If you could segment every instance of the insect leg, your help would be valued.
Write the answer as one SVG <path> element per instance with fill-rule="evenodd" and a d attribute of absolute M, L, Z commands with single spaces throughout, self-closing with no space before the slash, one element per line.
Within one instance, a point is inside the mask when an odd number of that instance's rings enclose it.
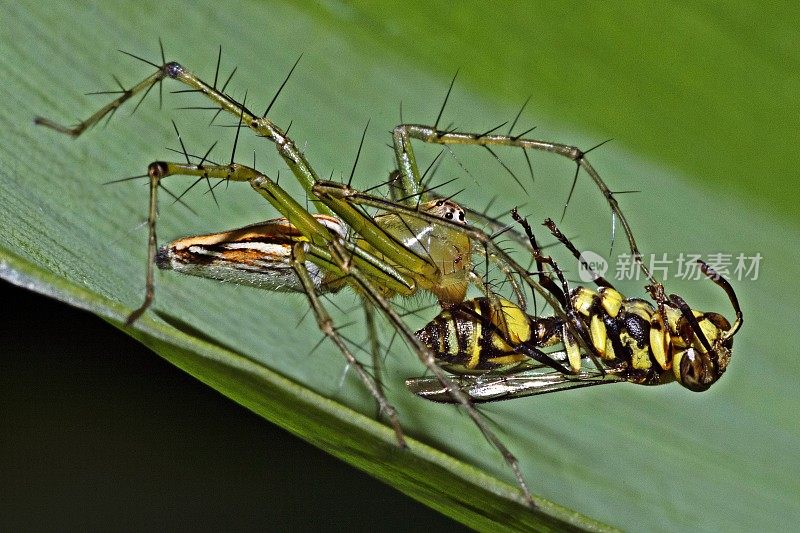
<path fill-rule="evenodd" d="M 614 286 L 603 277 L 596 273 L 592 267 L 588 264 L 574 245 L 561 231 L 552 220 L 548 218 L 545 220 L 544 224 L 549 230 L 570 252 L 580 263 L 585 269 L 591 273 L 594 279 L 594 283 L 600 287 L 614 288 Z"/>
<path fill-rule="evenodd" d="M 582 344 L 588 347 L 589 356 L 601 375 L 605 375 L 605 368 L 600 362 L 601 356 L 591 341 L 591 335 L 574 307 L 569 288 L 562 271 L 552 257 L 543 255 L 536 241 L 531 228 L 527 221 L 519 215 L 517 211 L 513 209 L 512 216 L 523 228 L 530 241 L 539 271 L 540 283 L 556 294 L 563 294 L 561 299 L 568 319 L 564 326 L 564 343 L 567 350 L 572 368 L 576 371 L 580 369 L 580 356 L 573 335 L 582 340 Z M 543 273 L 543 264 L 548 264 L 558 279 L 561 285 L 560 290 L 550 278 Z"/>

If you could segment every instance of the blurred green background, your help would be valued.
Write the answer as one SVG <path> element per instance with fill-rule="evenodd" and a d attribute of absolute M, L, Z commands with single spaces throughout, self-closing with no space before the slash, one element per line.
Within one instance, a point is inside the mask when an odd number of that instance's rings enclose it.
<path fill-rule="evenodd" d="M 210 78 L 218 44 L 224 45 L 223 71 L 239 65 L 232 91 L 266 103 L 300 52 L 305 57 L 273 113 L 279 124 L 293 123 L 292 134 L 322 175 L 347 175 L 365 120 L 373 122 L 359 169 L 361 187 L 385 176 L 392 164 L 386 131 L 397 122 L 400 101 L 407 121 L 432 122 L 452 73 L 461 70 L 446 117 L 465 129 L 486 130 L 514 116 L 522 102 L 531 95 L 521 128 L 538 125 L 535 135 L 587 147 L 609 138 L 615 139 L 591 158 L 613 189 L 643 191 L 620 199 L 645 253 L 720 252 L 763 255 L 759 279 L 735 283 L 746 317 L 728 374 L 711 392 L 698 396 L 673 387 L 650 391 L 623 386 L 507 403 L 486 409 L 521 459 L 535 493 L 610 525 L 654 529 L 788 528 L 800 518 L 798 462 L 791 454 L 798 444 L 797 337 L 783 322 L 796 316 L 794 249 L 800 233 L 797 133 L 800 120 L 797 13 L 791 5 L 770 9 L 755 5 L 673 5 L 644 8 L 640 3 L 461 4 L 457 7 L 406 2 L 403 6 L 245 2 L 227 5 L 160 3 L 53 6 L 7 4 L 0 25 L 0 62 L 3 74 L 0 213 L 3 276 L 108 316 L 121 316 L 141 298 L 145 201 L 143 186 L 100 187 L 101 182 L 136 173 L 175 144 L 167 116 L 175 117 L 186 139 L 204 148 L 221 133 L 204 131 L 205 120 L 174 109 L 184 100 L 166 94 L 166 113 L 160 113 L 152 95 L 132 119 L 120 113 L 108 127 L 74 141 L 32 127 L 34 114 L 68 122 L 91 113 L 101 101 L 81 94 L 112 86 L 111 72 L 128 84 L 144 77 L 148 68 L 119 56 L 116 47 L 155 59 L 157 37 L 163 37 L 169 55 Z M 352 379 L 341 385 L 343 366 L 330 351 L 305 357 L 316 334 L 311 323 L 287 333 L 285 316 L 304 311 L 302 300 L 163 275 L 158 278 L 158 309 L 178 316 L 224 344 L 341 403 L 369 414 L 369 403 Z M 398 388 L 390 391 L 410 434 L 507 481 L 502 463 L 463 418 L 447 408 L 423 406 Z M 272 216 L 253 194 L 233 190 L 222 197 L 220 209 L 199 194 L 190 200 L 200 217 L 176 207 L 163 208 L 162 238 L 229 227 Z M 500 183 L 466 183 L 465 204 L 484 206 L 491 189 L 503 193 L 506 207 L 524 201 L 536 219 L 561 210 L 569 171 L 538 167 L 536 187 L 529 199 Z M 607 246 L 608 216 L 585 185 L 563 223 L 593 246 Z M 705 284 L 668 284 L 695 305 L 730 313 L 723 297 Z M 421 371 L 408 356 L 389 368 L 393 381 Z M 270 148 L 259 148 L 259 167 L 282 168 Z M 216 384 L 236 397 L 236 383 Z M 345 307 L 355 304 L 351 295 L 337 300 Z M 276 321 L 268 320 L 277 304 L 283 305 Z M 641 293 L 635 282 L 625 292 Z"/>

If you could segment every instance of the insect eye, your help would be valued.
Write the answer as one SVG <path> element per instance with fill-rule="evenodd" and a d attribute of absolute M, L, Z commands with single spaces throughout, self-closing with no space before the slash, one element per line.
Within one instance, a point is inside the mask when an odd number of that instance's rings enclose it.
<path fill-rule="evenodd" d="M 448 212 L 445 214 L 445 218 L 448 219 L 448 220 L 453 218 L 453 216 L 452 212 Z"/>
<path fill-rule="evenodd" d="M 691 348 L 682 355 L 680 362 L 680 380 L 683 385 L 690 390 L 697 392 L 706 391 L 715 380 L 711 375 L 712 369 L 706 367 L 702 358 Z"/>

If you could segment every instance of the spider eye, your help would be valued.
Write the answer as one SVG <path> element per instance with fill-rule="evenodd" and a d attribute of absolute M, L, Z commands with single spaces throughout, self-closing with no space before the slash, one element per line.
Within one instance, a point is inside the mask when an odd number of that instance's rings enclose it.
<path fill-rule="evenodd" d="M 459 213 L 459 220 L 463 222 L 465 219 L 465 215 L 463 211 L 462 211 L 460 212 Z"/>
<path fill-rule="evenodd" d="M 448 220 L 453 218 L 453 213 L 448 211 L 445 215 L 445 218 L 448 219 Z"/>

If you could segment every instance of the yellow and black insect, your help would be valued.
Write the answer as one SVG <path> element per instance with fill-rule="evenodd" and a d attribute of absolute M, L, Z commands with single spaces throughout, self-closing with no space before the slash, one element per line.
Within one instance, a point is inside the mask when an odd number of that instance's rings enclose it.
<path fill-rule="evenodd" d="M 527 222 L 515 212 L 514 217 L 524 228 L 531 242 L 540 280 L 563 305 L 564 316 L 538 317 L 529 315 L 508 300 L 499 309 L 480 298 L 468 301 L 442 313 L 416 334 L 436 353 L 442 367 L 453 373 L 459 390 L 477 402 L 495 401 L 601 384 L 624 381 L 645 385 L 656 385 L 677 381 L 691 391 L 704 392 L 722 376 L 730 361 L 733 338 L 742 325 L 743 316 L 736 295 L 729 283 L 706 264 L 700 261 L 701 271 L 725 291 L 735 311 L 736 319 L 733 325 L 720 313 L 695 311 L 678 295 L 666 295 L 660 282 L 647 287 L 656 304 L 637 298 L 626 298 L 602 277 L 597 277 L 598 291 L 580 286 L 570 290 L 562 272 L 552 258 L 543 255 Z M 450 391 L 425 378 L 407 380 L 407 386 L 415 393 L 432 401 L 451 402 Z M 551 220 L 544 223 L 579 261 L 581 255 Z M 557 284 L 544 270 L 545 263 L 561 283 Z M 585 365 L 587 359 L 594 360 L 594 369 L 588 370 Z"/>

